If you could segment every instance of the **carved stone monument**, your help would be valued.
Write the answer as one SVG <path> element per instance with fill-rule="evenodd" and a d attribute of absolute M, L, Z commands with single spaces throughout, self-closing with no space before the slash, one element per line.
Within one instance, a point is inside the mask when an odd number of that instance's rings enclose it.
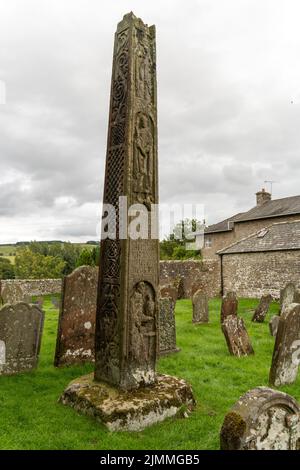
<path fill-rule="evenodd" d="M 282 313 L 290 304 L 295 303 L 300 303 L 300 293 L 297 289 L 294 283 L 290 282 L 280 291 L 280 313 Z"/>
<path fill-rule="evenodd" d="M 226 317 L 229 316 L 235 315 L 236 316 L 238 312 L 238 300 L 235 292 L 228 292 L 227 294 L 223 296 L 222 300 L 221 311 L 221 323 L 223 323 Z"/>
<path fill-rule="evenodd" d="M 272 296 L 269 294 L 265 295 L 263 295 L 260 300 L 258 307 L 256 309 L 252 319 L 253 322 L 263 323 L 267 314 L 272 301 Z"/>
<path fill-rule="evenodd" d="M 193 295 L 192 299 L 193 311 L 193 320 L 192 318 L 193 323 L 197 324 L 202 323 L 208 323 L 209 321 L 209 308 L 207 295 L 201 290 L 199 290 Z"/>
<path fill-rule="evenodd" d="M 158 202 L 157 116 L 156 81 L 156 57 L 155 26 L 149 27 L 131 13 L 118 24 L 115 40 L 111 92 L 110 111 L 104 192 L 104 203 L 114 206 L 117 221 L 115 237 L 110 235 L 109 218 L 103 214 L 101 252 L 95 338 L 95 381 L 92 376 L 79 379 L 70 385 L 62 396 L 61 401 L 100 418 L 110 429 L 140 429 L 155 422 L 176 414 L 181 406 L 192 407 L 194 403 L 190 386 L 182 380 L 155 375 L 155 366 L 158 350 L 159 244 L 156 212 L 152 206 Z M 134 206 L 148 218 L 148 234 L 140 238 L 128 235 L 127 226 L 133 222 L 132 215 L 125 215 L 119 208 L 120 196 L 125 196 L 128 208 Z M 150 237 L 151 231 L 157 234 Z M 126 230 L 124 235 L 124 217 Z"/>
<path fill-rule="evenodd" d="M 175 303 L 172 298 L 168 297 L 161 297 L 159 303 L 160 307 L 159 318 L 159 354 L 162 355 L 178 352 L 179 350 L 176 345 L 176 334 L 175 311 Z"/>
<path fill-rule="evenodd" d="M 239 399 L 226 416 L 221 430 L 220 437 L 221 450 L 300 450 L 300 409 L 298 404 L 295 399 L 285 393 L 273 390 L 266 387 L 258 387 L 249 391 Z"/>
<path fill-rule="evenodd" d="M 62 293 L 62 303 L 59 315 L 59 319 L 55 358 L 54 366 L 68 365 L 94 361 L 95 326 L 96 316 L 97 291 L 98 277 L 98 268 L 89 266 L 81 266 L 64 278 Z"/>
<path fill-rule="evenodd" d="M 285 310 L 280 317 L 273 354 L 272 363 L 270 373 L 270 384 L 277 386 L 293 383 L 296 380 L 300 361 L 300 304 L 291 304 Z"/>
<path fill-rule="evenodd" d="M 23 302 L 19 302 L 13 305 L 7 304 L 0 309 L 0 338 L 1 348 L 0 375 L 8 375 L 26 371 L 35 368 L 37 365 L 41 342 L 44 318 L 44 313 L 37 306 L 28 304 Z"/>
<path fill-rule="evenodd" d="M 222 326 L 222 330 L 225 337 L 230 354 L 238 357 L 245 356 L 249 355 L 254 353 L 243 319 L 238 317 L 234 315 L 230 315 L 225 318 Z"/>

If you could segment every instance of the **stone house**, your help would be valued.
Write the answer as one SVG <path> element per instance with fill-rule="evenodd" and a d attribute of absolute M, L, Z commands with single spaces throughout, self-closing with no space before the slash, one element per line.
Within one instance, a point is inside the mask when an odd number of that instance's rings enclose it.
<path fill-rule="evenodd" d="M 300 217 L 299 220 L 293 220 L 280 222 L 259 230 L 255 233 L 236 242 L 218 252 L 221 260 L 221 292 L 225 293 L 232 290 L 236 291 L 238 297 L 259 297 L 264 294 L 270 294 L 275 298 L 279 298 L 280 290 L 289 282 L 294 282 L 300 289 Z"/>
<path fill-rule="evenodd" d="M 204 238 L 204 246 L 202 250 L 202 256 L 204 260 L 209 259 L 218 259 L 218 251 L 264 228 L 268 227 L 276 222 L 286 222 L 300 219 L 300 196 L 296 196 L 273 200 L 270 193 L 263 189 L 256 194 L 256 204 L 253 208 L 246 212 L 237 214 L 216 224 L 210 226 L 205 229 Z"/>

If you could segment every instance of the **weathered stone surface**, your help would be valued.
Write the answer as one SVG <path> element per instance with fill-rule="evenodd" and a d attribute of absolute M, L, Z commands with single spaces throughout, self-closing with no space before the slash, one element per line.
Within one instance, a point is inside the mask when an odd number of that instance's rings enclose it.
<path fill-rule="evenodd" d="M 84 414 L 92 416 L 102 423 L 111 431 L 140 431 L 153 424 L 162 421 L 167 418 L 180 414 L 185 417 L 194 408 L 195 403 L 192 390 L 189 384 L 183 380 L 165 375 L 157 375 L 154 383 L 150 386 L 142 387 L 131 392 L 127 392 L 100 382 L 95 382 L 91 374 L 75 380 L 69 384 L 60 400 L 63 404 L 72 406 L 76 410 Z"/>
<path fill-rule="evenodd" d="M 268 312 L 270 306 L 272 302 L 272 296 L 269 294 L 265 295 L 263 295 L 260 300 L 258 307 L 257 307 L 253 316 L 252 321 L 255 322 L 263 323 Z"/>
<path fill-rule="evenodd" d="M 25 302 L 29 302 L 30 301 L 29 296 L 26 295 L 23 291 L 19 284 L 15 283 L 9 283 L 3 284 L 2 280 L 0 284 L 1 286 L 1 301 L 0 303 L 5 304 L 14 304 L 21 301 Z"/>
<path fill-rule="evenodd" d="M 230 354 L 238 357 L 245 356 L 249 355 L 254 353 L 243 319 L 238 317 L 235 315 L 230 315 L 225 318 L 222 324 L 222 330 L 225 337 Z"/>
<path fill-rule="evenodd" d="M 284 393 L 265 387 L 259 387 L 249 391 L 243 396 L 237 402 L 226 416 L 220 434 L 220 442 L 222 450 L 300 450 L 300 411 L 299 404 L 290 396 Z"/>
<path fill-rule="evenodd" d="M 293 303 L 300 303 L 300 293 L 297 289 L 294 283 L 290 282 L 280 291 L 280 313 L 284 312 L 289 305 Z"/>
<path fill-rule="evenodd" d="M 221 312 L 221 323 L 223 323 L 226 317 L 234 315 L 236 316 L 238 312 L 238 300 L 235 292 L 228 292 L 228 293 L 224 295 L 222 299 Z"/>
<path fill-rule="evenodd" d="M 17 289 L 22 291 L 23 295 L 22 299 L 26 299 L 30 298 L 34 296 L 41 296 L 55 294 L 59 294 L 61 291 L 61 286 L 62 282 L 61 279 L 14 279 L 12 280 L 0 280 L 0 297 L 1 295 L 1 290 L 7 287 L 11 290 Z"/>
<path fill-rule="evenodd" d="M 300 304 L 290 304 L 281 315 L 279 322 L 273 354 L 270 375 L 270 384 L 277 386 L 293 383 L 296 380 L 297 376 L 300 359 Z"/>
<path fill-rule="evenodd" d="M 168 297 L 172 299 L 175 304 L 178 298 L 178 289 L 175 285 L 171 284 L 165 284 L 167 285 L 160 286 L 160 297 L 163 298 Z"/>
<path fill-rule="evenodd" d="M 280 316 L 278 315 L 274 315 L 271 319 L 269 323 L 269 328 L 271 336 L 275 337 L 277 335 L 279 320 L 280 320 Z"/>
<path fill-rule="evenodd" d="M 55 365 L 58 366 L 75 364 L 94 360 L 95 327 L 96 315 L 97 292 L 98 276 L 98 268 L 89 266 L 81 266 L 64 278 L 62 300 L 62 304 L 59 315 L 59 319 L 55 358 Z"/>
<path fill-rule="evenodd" d="M 44 313 L 37 306 L 24 303 L 23 301 L 12 305 L 8 304 L 4 305 L 0 311 L 0 341 L 2 350 L 0 368 L 0 374 L 5 375 L 14 374 L 28 370 L 37 366 L 38 358 L 40 349 L 44 318 Z"/>
<path fill-rule="evenodd" d="M 208 323 L 209 321 L 209 311 L 208 298 L 206 294 L 200 290 L 198 290 L 193 296 L 192 300 L 193 310 L 193 320 L 192 318 L 193 323 Z"/>
<path fill-rule="evenodd" d="M 176 334 L 175 311 L 175 303 L 172 298 L 166 297 L 160 299 L 159 327 L 159 351 L 160 355 L 178 352 L 179 350 L 176 345 Z"/>
<path fill-rule="evenodd" d="M 153 204 L 158 204 L 157 120 L 156 97 L 156 77 L 155 26 L 149 27 L 131 13 L 126 15 L 118 25 L 115 37 L 107 153 L 104 189 L 104 211 L 102 229 L 95 337 L 95 365 L 94 382 L 91 377 L 75 380 L 63 394 L 61 401 L 97 418 L 112 430 L 138 430 L 176 414 L 182 406 L 187 407 L 194 404 L 191 388 L 184 382 L 176 378 L 157 376 L 155 366 L 158 354 L 159 312 L 159 239 L 157 213 Z M 124 235 L 124 227 L 132 226 L 132 215 L 120 210 L 119 202 L 125 203 L 130 209 L 143 214 L 143 218 L 148 220 L 148 235 L 135 237 Z M 117 221 L 114 234 L 108 231 L 111 205 L 113 206 Z"/>
<path fill-rule="evenodd" d="M 200 289 L 206 292 L 210 298 L 219 296 L 221 291 L 221 285 L 220 281 L 221 277 L 220 270 L 220 262 L 218 258 L 213 260 L 164 260 L 160 261 L 160 285 L 162 286 L 170 284 L 173 284 L 176 279 L 182 279 L 183 287 L 182 298 L 190 299 L 196 291 Z"/>
<path fill-rule="evenodd" d="M 155 381 L 155 364 L 158 351 L 159 271 L 159 239 L 154 237 L 144 238 L 123 237 L 117 224 L 115 237 L 105 238 L 105 222 L 103 222 L 101 246 L 95 348 L 95 379 L 129 390 Z M 158 203 L 157 121 L 156 96 L 156 58 L 155 27 L 149 27 L 131 13 L 118 24 L 115 40 L 112 79 L 109 127 L 103 202 L 114 206 L 118 219 L 120 213 L 119 206 L 119 196 L 126 196 L 128 208 L 136 204 L 141 204 L 151 226 L 155 228 L 157 217 L 151 212 L 152 204 Z M 132 218 L 128 216 L 126 221 L 130 222 Z"/>

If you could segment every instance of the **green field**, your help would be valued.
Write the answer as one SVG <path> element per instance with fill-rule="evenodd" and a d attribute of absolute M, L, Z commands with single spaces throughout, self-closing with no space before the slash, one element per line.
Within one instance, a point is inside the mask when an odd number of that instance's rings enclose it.
<path fill-rule="evenodd" d="M 0 449 L 7 449 L 155 449 L 219 449 L 219 431 L 226 413 L 239 397 L 249 389 L 261 385 L 267 385 L 274 340 L 269 334 L 267 321 L 263 324 L 251 324 L 252 309 L 257 305 L 257 301 L 240 300 L 240 315 L 245 319 L 255 350 L 255 356 L 243 358 L 236 358 L 229 355 L 219 324 L 220 299 L 210 301 L 210 312 L 211 324 L 194 326 L 191 321 L 192 313 L 190 300 L 178 301 L 176 311 L 177 333 L 177 342 L 182 352 L 162 358 L 158 365 L 158 371 L 187 379 L 192 385 L 197 401 L 197 408 L 188 419 L 170 419 L 138 433 L 111 433 L 91 418 L 79 415 L 73 410 L 58 403 L 58 398 L 66 386 L 72 379 L 92 371 L 92 365 L 55 369 L 53 364 L 58 314 L 47 297 L 45 304 L 46 320 L 39 367 L 36 371 L 16 376 L 0 376 Z M 300 376 L 294 385 L 280 388 L 300 400 Z M 278 311 L 278 305 L 273 303 L 268 317 Z"/>

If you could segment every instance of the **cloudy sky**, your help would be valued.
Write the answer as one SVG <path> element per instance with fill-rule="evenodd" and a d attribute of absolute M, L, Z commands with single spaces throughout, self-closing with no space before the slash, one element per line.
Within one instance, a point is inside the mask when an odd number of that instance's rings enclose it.
<path fill-rule="evenodd" d="M 117 23 L 126 12 L 132 11 L 147 23 L 157 26 L 160 195 L 161 203 L 204 203 L 206 223 L 211 223 L 254 206 L 254 193 L 264 185 L 264 180 L 275 180 L 273 198 L 299 194 L 300 146 L 300 37 L 299 26 L 300 6 L 298 0 L 163 0 L 152 2 L 141 0 L 0 0 L 0 80 L 6 84 L 6 104 L 0 104 L 0 243 L 37 239 L 59 239 L 77 241 L 97 239 L 104 174 L 113 37 Z"/>

